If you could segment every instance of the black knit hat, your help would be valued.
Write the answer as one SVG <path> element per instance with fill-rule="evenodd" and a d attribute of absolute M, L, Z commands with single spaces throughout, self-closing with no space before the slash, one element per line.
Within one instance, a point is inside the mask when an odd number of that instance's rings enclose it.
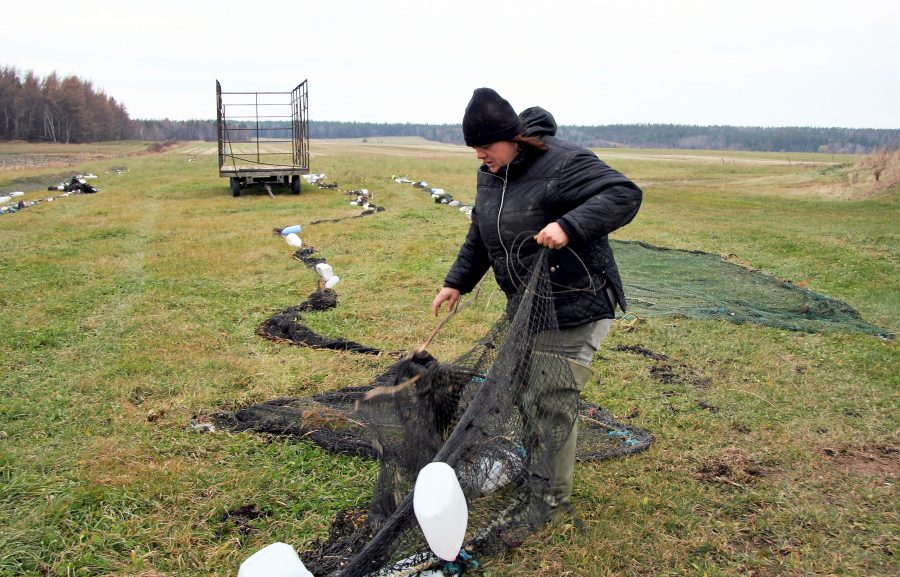
<path fill-rule="evenodd" d="M 495 91 L 489 88 L 479 88 L 474 91 L 473 95 L 466 108 L 463 120 L 463 130 L 466 146 L 481 146 L 499 141 L 510 140 L 514 137 L 524 132 L 524 127 L 512 106 Z"/>

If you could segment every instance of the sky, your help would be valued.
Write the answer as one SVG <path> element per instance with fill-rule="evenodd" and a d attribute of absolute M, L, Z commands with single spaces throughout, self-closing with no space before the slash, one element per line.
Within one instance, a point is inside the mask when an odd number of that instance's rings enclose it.
<path fill-rule="evenodd" d="M 531 106 L 545 107 L 563 125 L 654 123 L 708 125 L 900 128 L 900 3 L 896 0 L 570 0 L 399 0 L 393 1 L 309 0 L 141 0 L 0 0 L 6 26 L 0 36 L 0 65 L 44 75 L 79 76 L 126 106 L 131 118 L 210 119 L 216 116 L 215 80 L 227 91 L 289 91 L 304 80 L 308 80 L 310 120 L 369 122 L 459 123 L 474 88 L 486 86 L 496 89 L 518 111 Z"/>

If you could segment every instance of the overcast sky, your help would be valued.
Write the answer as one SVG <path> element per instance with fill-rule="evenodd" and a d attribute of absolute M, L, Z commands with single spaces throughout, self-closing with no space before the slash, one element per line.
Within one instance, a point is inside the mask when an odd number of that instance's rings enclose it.
<path fill-rule="evenodd" d="M 132 118 L 215 119 L 215 80 L 220 80 L 225 91 L 287 91 L 308 78 L 310 119 L 379 122 L 458 123 L 474 88 L 489 85 L 510 101 L 517 111 L 536 104 L 552 112 L 560 124 L 668 123 L 703 125 L 900 127 L 900 0 L 592 0 L 449 0 L 439 1 L 259 0 L 97 1 L 0 0 L 5 23 L 0 38 L 0 64 L 43 75 L 77 75 L 126 105 Z"/>

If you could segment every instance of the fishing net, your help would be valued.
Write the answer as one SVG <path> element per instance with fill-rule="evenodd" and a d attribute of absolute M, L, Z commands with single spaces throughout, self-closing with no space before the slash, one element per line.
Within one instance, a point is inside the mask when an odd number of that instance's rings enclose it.
<path fill-rule="evenodd" d="M 623 278 L 627 281 L 625 288 L 630 312 L 647 317 L 680 317 L 727 320 L 736 323 L 754 323 L 789 330 L 806 332 L 851 331 L 884 337 L 890 337 L 887 330 L 863 321 L 856 310 L 848 304 L 724 259 L 718 255 L 697 251 L 678 250 L 655 246 L 640 242 L 616 241 L 612 243 Z"/>
<path fill-rule="evenodd" d="M 283 309 L 261 323 L 256 330 L 257 334 L 272 341 L 295 345 L 306 346 L 312 348 L 350 351 L 359 353 L 376 355 L 380 353 L 379 349 L 367 346 L 341 337 L 333 338 L 318 334 L 301 322 L 303 312 L 328 310 L 337 306 L 337 294 L 331 289 L 319 287 L 303 302 L 296 306 Z"/>
<path fill-rule="evenodd" d="M 333 453 L 377 459 L 377 453 L 364 425 L 354 413 L 356 404 L 374 387 L 395 382 L 397 363 L 377 377 L 373 384 L 346 388 L 305 398 L 282 397 L 243 407 L 233 412 L 224 412 L 213 415 L 216 427 L 237 432 L 247 431 L 305 439 Z M 648 432 L 624 423 L 603 408 L 579 398 L 577 406 L 578 424 L 576 459 L 584 462 L 599 461 L 623 456 L 644 450 L 652 444 L 654 438 Z"/>
<path fill-rule="evenodd" d="M 515 276 L 528 282 L 519 295 L 511 299 L 506 315 L 466 354 L 444 363 L 422 350 L 404 356 L 371 383 L 304 399 L 276 399 L 220 416 L 220 423 L 234 429 L 300 436 L 338 453 L 378 458 L 379 472 L 368 508 L 341 512 L 334 520 L 329 538 L 300 555 L 316 576 L 416 575 L 437 568 L 447 575 L 463 573 L 485 557 L 520 543 L 547 521 L 553 505 L 549 464 L 577 421 L 577 459 L 598 460 L 645 450 L 654 440 L 647 432 L 619 423 L 606 411 L 581 401 L 570 365 L 557 347 L 557 328 L 546 268 L 546 251 L 541 251 L 529 267 L 519 259 Z M 667 249 L 637 242 L 615 242 L 616 255 L 625 278 L 631 312 L 641 316 L 667 316 L 749 322 L 791 330 L 813 332 L 844 330 L 890 337 L 884 330 L 863 321 L 851 306 L 704 252 Z M 412 509 L 413 487 L 419 471 L 431 461 L 447 462 L 457 474 L 469 507 L 469 524 L 463 548 L 454 562 L 439 561 L 430 551 Z M 313 346 L 325 346 L 299 334 L 298 314 L 324 299 L 315 292 L 304 305 L 285 310 L 260 326 L 265 337 Z M 339 341 L 334 348 L 354 349 Z"/>
<path fill-rule="evenodd" d="M 578 419 L 585 425 L 578 434 L 581 459 L 596 459 L 635 452 L 649 446 L 653 438 L 643 431 L 623 426 L 599 408 L 582 403 L 570 363 L 560 352 L 559 336 L 544 249 L 531 260 L 532 268 L 521 272 L 528 284 L 512 300 L 508 312 L 470 351 L 449 362 L 441 362 L 423 349 L 404 356 L 370 385 L 306 399 L 278 399 L 220 417 L 232 429 L 250 428 L 274 433 L 302 435 L 342 453 L 377 456 L 379 472 L 367 511 L 345 511 L 335 520 L 329 540 L 300 555 L 316 576 L 416 575 L 435 568 L 456 575 L 477 564 L 477 559 L 518 545 L 547 521 L 554 507 L 553 461 Z M 432 554 L 413 513 L 413 487 L 420 469 L 434 461 L 445 462 L 453 468 L 468 503 L 469 521 L 463 548 L 454 562 L 442 561 Z"/>

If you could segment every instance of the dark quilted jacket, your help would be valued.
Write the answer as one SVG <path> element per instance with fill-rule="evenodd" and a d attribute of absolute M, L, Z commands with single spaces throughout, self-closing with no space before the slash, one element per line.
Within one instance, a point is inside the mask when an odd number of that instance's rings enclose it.
<path fill-rule="evenodd" d="M 567 248 L 552 251 L 549 261 L 559 328 L 574 327 L 603 318 L 614 318 L 615 307 L 607 295 L 606 286 L 611 287 L 622 310 L 626 305 L 622 284 L 607 235 L 630 222 L 638 211 L 642 198 L 642 191 L 627 178 L 608 166 L 590 151 L 555 137 L 556 125 L 552 116 L 541 108 L 531 108 L 520 113 L 528 135 L 539 136 L 550 147 L 545 152 L 525 146 L 511 164 L 492 175 L 485 165 L 479 170 L 476 197 L 470 229 L 444 284 L 464 294 L 471 291 L 489 268 L 493 268 L 496 280 L 508 297 L 512 297 L 527 279 L 529 263 L 541 247 L 532 239 L 546 224 L 557 221 L 571 239 Z"/>

